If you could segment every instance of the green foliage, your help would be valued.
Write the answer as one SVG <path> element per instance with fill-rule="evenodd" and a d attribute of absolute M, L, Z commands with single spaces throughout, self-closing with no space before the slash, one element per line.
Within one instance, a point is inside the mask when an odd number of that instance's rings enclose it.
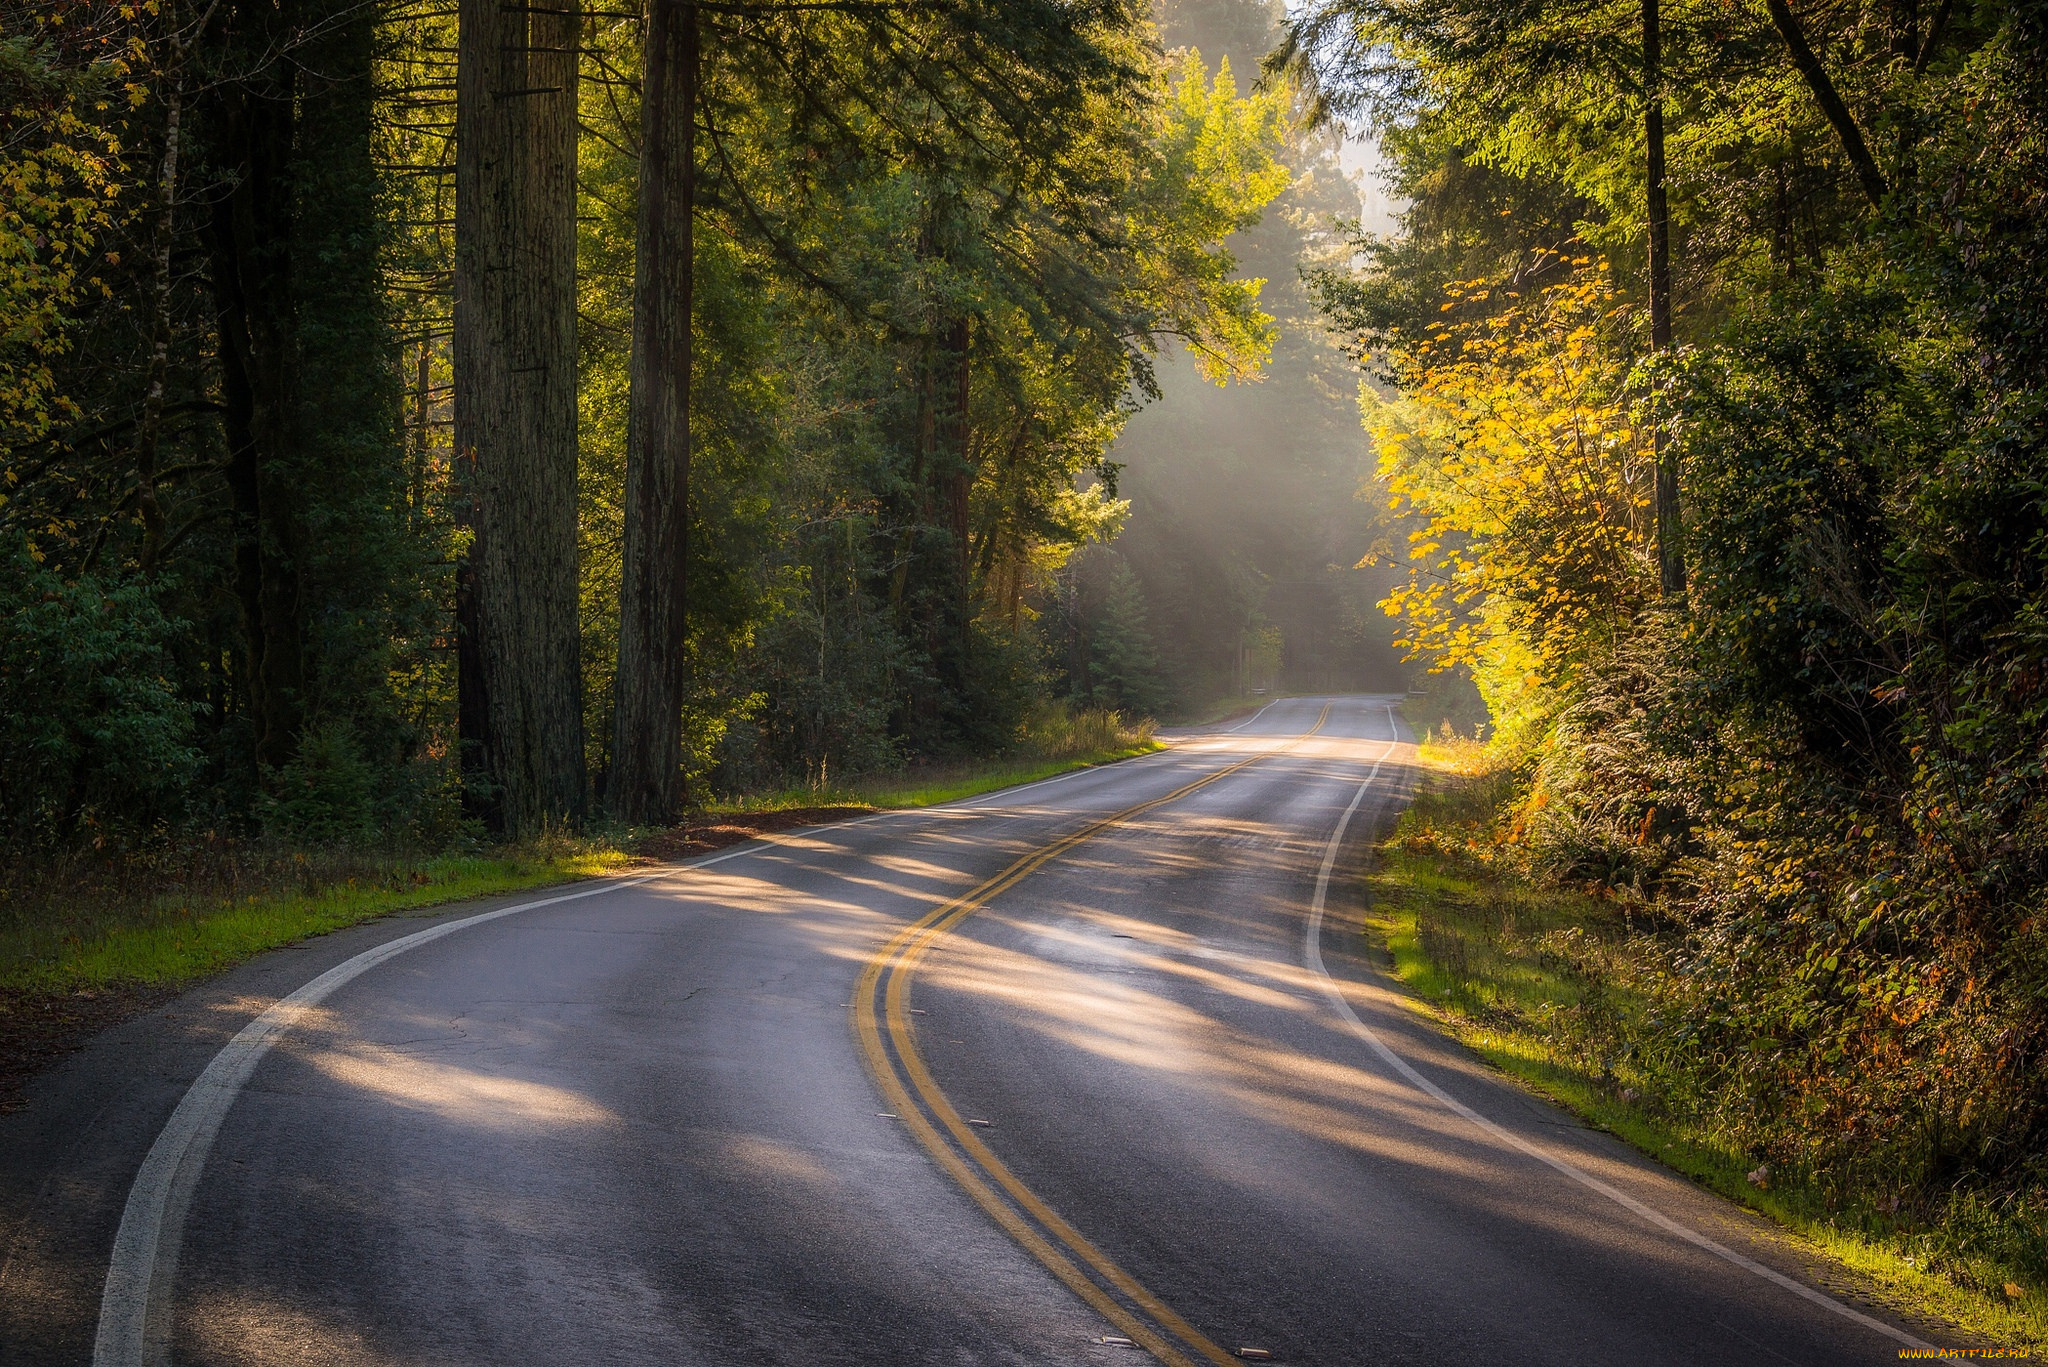
<path fill-rule="evenodd" d="M 1497 831 L 1501 859 L 1550 883 L 1592 888 L 1641 918 L 1635 987 L 1647 1007 L 1622 1033 L 1698 1131 L 1847 1220 L 1896 1219 L 1965 1286 L 2040 1275 L 2038 1216 L 2048 1184 L 2048 930 L 2048 672 L 2043 671 L 2048 384 L 2047 83 L 2038 6 L 1993 4 L 1938 22 L 1906 5 L 1801 16 L 1848 114 L 1826 115 L 1820 83 L 1798 71 L 1762 9 L 1667 8 L 1666 77 L 1681 349 L 1649 359 L 1631 328 L 1591 329 L 1584 359 L 1614 417 L 1603 430 L 1660 428 L 1678 458 L 1690 583 L 1682 601 L 1655 603 L 1642 581 L 1575 560 L 1573 525 L 1475 515 L 1520 501 L 1562 502 L 1558 480 L 1518 454 L 1561 421 L 1588 431 L 1577 386 L 1546 387 L 1551 358 L 1499 345 L 1522 332 L 1532 274 L 1488 265 L 1474 291 L 1468 264 L 1508 261 L 1532 227 L 1604 249 L 1623 305 L 1641 293 L 1641 59 L 1625 6 L 1500 12 L 1454 0 L 1345 0 L 1306 11 L 1298 35 L 1338 102 L 1388 116 L 1398 182 L 1417 197 L 1406 242 L 1368 244 L 1363 273 L 1328 278 L 1323 295 L 1367 362 L 1402 391 L 1372 408 L 1435 421 L 1382 422 L 1383 453 L 1421 511 L 1421 577 L 1399 605 L 1428 628 L 1410 638 L 1475 670 L 1500 723 L 1493 756 L 1513 778 Z M 1850 163 L 1867 144 L 1885 190 L 1873 207 Z M 1475 367 L 1512 406 L 1473 404 Z"/>
<path fill-rule="evenodd" d="M 1902 1303 L 1939 1311 L 2003 1342 L 2043 1342 L 2042 1287 L 2048 1283 L 2048 1241 L 2036 1195 L 1916 1189 L 1901 1168 L 1875 1169 L 1856 1182 L 1758 1145 L 1767 1134 L 1783 1145 L 1823 1128 L 1821 1119 L 1794 1097 L 1781 1098 L 1777 1112 L 1746 1114 L 1731 1106 L 1724 1076 L 1708 1062 L 1713 1044 L 1696 1030 L 1696 998 L 1714 995 L 1729 972 L 1727 961 L 1692 957 L 1686 932 L 1627 898 L 1596 896 L 1528 875 L 1521 838 L 1501 818 L 1519 786 L 1517 774 L 1482 761 L 1453 776 L 1438 756 L 1418 795 L 1380 851 L 1369 881 L 1368 928 L 1387 945 L 1395 973 L 1486 1060 L 1714 1189 L 1773 1215 L 1884 1285 Z M 1913 1086 L 1916 1074 L 1904 1071 L 1892 1081 Z"/>
<path fill-rule="evenodd" d="M 18 541 L 0 564 L 0 775 L 0 817 L 10 842 L 132 837 L 179 815 L 200 758 L 193 744 L 192 706 L 180 698 L 170 675 L 177 625 L 161 613 L 147 584 L 85 578 L 69 583 L 36 564 Z"/>
<path fill-rule="evenodd" d="M 927 71 L 893 118 L 879 117 L 861 74 L 893 90 L 920 58 L 844 16 L 789 14 L 761 28 L 707 16 L 706 136 L 698 186 L 690 591 L 693 653 L 703 695 L 690 712 L 705 785 L 722 793 L 1012 750 L 1043 691 L 1033 604 L 1076 546 L 1115 535 L 1126 509 L 1100 481 L 1082 488 L 1152 377 L 1150 357 L 1165 338 L 1187 345 L 1216 376 L 1254 373 L 1272 341 L 1258 281 L 1241 279 L 1221 239 L 1250 224 L 1290 178 L 1274 156 L 1286 135 L 1280 96 L 1239 96 L 1227 69 L 1211 73 L 1193 51 L 1162 59 L 1135 18 L 1110 9 L 1059 18 L 1012 5 L 967 43 L 964 68 Z M 585 617 L 591 736 L 605 737 L 615 625 L 637 114 L 630 85 L 587 89 L 583 220 Z M 1044 91 L 1009 124 L 989 122 L 1003 91 L 955 82 L 982 66 Z M 637 23 L 605 25 L 595 48 L 603 70 L 630 70 L 637 57 Z M 786 50 L 834 47 L 846 70 L 790 70 Z M 1052 25 L 1009 52 L 989 46 L 998 31 Z M 964 5 L 932 16 L 941 26 L 980 12 Z M 1034 44 L 1044 65 L 1016 69 Z"/>
<path fill-rule="evenodd" d="M 1070 706 L 1118 711 L 1131 716 L 1156 716 L 1170 702 L 1155 643 L 1150 608 L 1140 580 L 1122 556 L 1109 547 L 1088 546 L 1061 568 L 1040 629 L 1048 649 L 1047 661 L 1057 687 Z"/>
<path fill-rule="evenodd" d="M 98 246 L 123 215 L 122 194 L 126 178 L 120 122 L 104 115 L 110 104 L 139 102 L 142 87 L 130 81 L 140 53 L 134 42 L 123 42 L 121 18 L 112 5 L 79 5 L 64 14 L 12 2 L 0 8 L 0 442 L 10 449 L 43 438 L 52 426 L 80 415 L 56 363 L 74 342 L 68 325 L 76 309 L 99 288 L 106 258 Z M 0 507 L 21 479 L 11 458 L 6 464 Z"/>
<path fill-rule="evenodd" d="M 146 678 L 106 725 L 157 727 L 132 784 L 56 775 L 121 771 L 87 724 L 42 699 L 14 720 L 69 737 L 8 785 L 9 821 L 49 842 L 176 821 L 321 845 L 459 839 L 453 572 L 467 540 L 449 428 L 453 14 L 418 7 L 227 1 L 204 12 L 110 5 L 0 9 L 0 444 L 0 528 L 68 595 L 108 594 L 134 630 L 78 650 L 75 671 L 147 659 Z M 1285 97 L 1239 91 L 1225 64 L 1159 51 L 1143 7 L 950 0 L 914 14 L 816 6 L 745 15 L 705 9 L 697 170 L 686 763 L 698 787 L 738 787 L 1013 749 L 1044 689 L 1029 602 L 1075 545 L 1115 535 L 1125 507 L 1088 482 L 1171 338 L 1219 374 L 1252 374 L 1271 348 L 1271 321 L 1225 243 L 1287 186 Z M 638 132 L 639 17 L 605 14 L 585 34 L 579 187 L 582 606 L 591 768 L 604 774 L 616 633 Z"/>
<path fill-rule="evenodd" d="M 1111 570 L 1100 612 L 1089 642 L 1088 696 L 1099 706 L 1144 717 L 1159 712 L 1164 700 L 1143 592 L 1135 575 L 1121 562 Z"/>
<path fill-rule="evenodd" d="M 329 721 L 307 728 L 292 759 L 270 778 L 257 809 L 266 838 L 304 848 L 439 848 L 477 836 L 477 824 L 462 817 L 452 774 L 446 766 L 420 761 L 400 766 L 374 762 L 354 728 L 344 721 Z"/>

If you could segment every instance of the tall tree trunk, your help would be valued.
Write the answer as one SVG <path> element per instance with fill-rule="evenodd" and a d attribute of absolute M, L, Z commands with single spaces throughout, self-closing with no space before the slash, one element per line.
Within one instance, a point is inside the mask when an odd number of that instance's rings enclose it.
<path fill-rule="evenodd" d="M 698 9 L 675 0 L 650 0 L 645 32 L 633 338 L 630 378 L 619 650 L 607 804 L 621 819 L 642 823 L 668 822 L 678 817 L 683 801 L 681 715 L 688 683 L 687 601 L 695 110 L 698 76 Z"/>
<path fill-rule="evenodd" d="M 1653 350 L 1667 353 L 1672 343 L 1668 202 L 1666 192 L 1659 0 L 1642 0 L 1645 101 L 1649 291 Z M 1653 412 L 1652 436 L 1655 471 L 1655 511 L 1661 592 L 1666 599 L 1679 600 L 1685 595 L 1686 577 L 1681 537 L 1680 493 L 1677 454 L 1668 441 L 1661 412 Z"/>
<path fill-rule="evenodd" d="M 190 44 L 202 38 L 222 0 L 211 0 L 189 33 L 180 32 L 175 4 L 165 3 L 161 20 L 169 36 L 163 99 L 165 111 L 164 148 L 159 170 L 158 213 L 150 248 L 150 311 L 151 343 L 143 408 L 135 445 L 136 501 L 144 532 L 138 556 L 140 570 L 151 573 L 167 536 L 157 483 L 157 460 L 165 411 L 172 332 L 172 258 L 177 229 L 187 59 Z"/>
<path fill-rule="evenodd" d="M 230 183 L 215 199 L 210 225 L 210 270 L 215 301 L 233 524 L 235 583 L 248 655 L 244 681 L 258 764 L 275 769 L 291 759 L 303 717 L 305 674 L 296 484 L 291 472 L 294 377 L 289 330 L 294 311 L 289 245 L 292 227 L 289 164 L 294 138 L 294 102 L 288 78 L 280 85 L 273 70 L 244 85 L 224 86 L 213 95 L 214 159 Z"/>
<path fill-rule="evenodd" d="M 402 572 L 393 553 L 402 467 L 393 346 L 379 286 L 382 236 L 374 160 L 376 15 L 338 0 L 210 0 L 187 45 L 220 13 L 222 33 L 213 47 L 215 74 L 190 100 L 169 99 L 162 181 L 168 227 L 188 152 L 210 189 L 205 220 L 232 522 L 233 576 L 245 643 L 238 672 L 258 766 L 272 770 L 290 762 L 310 713 L 351 720 L 375 710 L 388 685 L 384 649 L 391 579 Z M 157 459 L 170 341 L 164 236 L 158 244 L 151 361 L 137 464 L 145 481 Z M 159 519 L 144 558 L 166 546 Z M 172 62 L 182 70 L 186 51 L 174 46 Z"/>
<path fill-rule="evenodd" d="M 913 464 L 909 480 L 911 503 L 890 599 L 922 646 L 930 670 L 908 698 L 908 720 L 922 731 L 912 741 L 925 746 L 955 742 L 967 695 L 969 656 L 969 495 L 972 485 L 967 404 L 970 396 L 969 321 L 965 316 L 941 316 L 919 348 L 915 373 L 916 395 Z"/>
<path fill-rule="evenodd" d="M 458 692 L 487 713 L 462 723 L 496 789 L 503 829 L 516 836 L 581 818 L 585 803 L 584 733 L 581 703 L 576 494 L 575 183 L 578 10 L 560 0 L 533 7 L 496 0 L 459 0 L 454 441 L 470 477 L 468 498 L 474 531 L 467 567 L 474 611 L 461 663 L 482 676 Z"/>
<path fill-rule="evenodd" d="M 404 525 L 407 479 L 401 349 L 388 306 L 385 244 L 389 237 L 378 157 L 376 65 L 381 45 L 378 10 L 349 0 L 295 0 L 305 33 L 294 48 L 297 118 L 293 171 L 292 467 L 304 532 L 299 570 L 307 644 L 308 708 L 322 720 L 361 724 L 356 738 L 371 745 L 390 704 L 390 644 L 397 626 L 393 611 L 408 597 L 416 551 Z M 394 749 L 373 758 L 395 760 Z"/>
<path fill-rule="evenodd" d="M 952 538 L 950 571 L 949 604 L 955 627 L 963 636 L 969 619 L 970 573 L 970 499 L 974 477 L 970 441 L 971 359 L 970 355 L 971 323 L 966 315 L 948 320 L 940 345 L 943 367 L 940 379 L 946 390 L 939 412 L 934 478 L 938 486 L 938 509 Z"/>

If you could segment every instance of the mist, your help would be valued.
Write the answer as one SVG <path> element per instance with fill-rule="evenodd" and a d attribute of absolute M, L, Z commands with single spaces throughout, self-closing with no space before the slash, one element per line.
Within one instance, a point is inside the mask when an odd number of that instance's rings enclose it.
<path fill-rule="evenodd" d="M 1349 251 L 1342 223 L 1361 216 L 1361 186 L 1344 165 L 1369 162 L 1371 148 L 1317 132 L 1298 138 L 1290 160 L 1298 180 L 1254 228 L 1229 240 L 1242 275 L 1266 280 L 1262 306 L 1276 318 L 1278 333 L 1270 364 L 1257 380 L 1219 386 L 1203 378 L 1187 355 L 1169 351 L 1157 360 L 1162 397 L 1134 415 L 1113 448 L 1120 494 L 1132 504 L 1127 529 L 1109 546 L 1084 550 L 1075 569 L 1084 595 L 1124 566 L 1138 581 L 1168 703 L 1185 707 L 1246 691 L 1402 690 L 1409 675 L 1392 643 L 1393 626 L 1376 605 L 1388 588 L 1388 570 L 1357 568 L 1387 514 L 1357 405 L 1359 371 L 1325 332 L 1299 275 L 1304 264 L 1340 261 Z M 1162 8 L 1162 35 L 1168 47 L 1196 47 L 1210 67 L 1227 58 L 1241 88 L 1249 87 L 1277 34 L 1277 8 L 1247 0 L 1188 0 Z M 1365 209 L 1384 221 L 1391 211 L 1375 185 Z"/>

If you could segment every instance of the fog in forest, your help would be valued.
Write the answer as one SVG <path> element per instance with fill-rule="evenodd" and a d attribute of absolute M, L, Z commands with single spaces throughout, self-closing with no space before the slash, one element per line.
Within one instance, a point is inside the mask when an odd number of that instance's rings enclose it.
<path fill-rule="evenodd" d="M 1300 266 L 1348 254 L 1341 222 L 1360 216 L 1360 183 L 1347 178 L 1335 137 L 1324 133 L 1301 136 L 1291 151 L 1297 185 L 1267 210 L 1259 225 L 1229 241 L 1243 274 L 1267 280 L 1262 303 L 1279 327 L 1271 361 L 1259 380 L 1219 386 L 1202 377 L 1186 354 L 1161 354 L 1157 374 L 1163 397 L 1136 413 L 1113 448 L 1120 494 L 1132 503 L 1128 525 L 1111 546 L 1085 549 L 1076 568 L 1079 592 L 1110 593 L 1119 567 L 1137 578 L 1163 673 L 1183 704 L 1247 688 L 1292 691 L 1404 689 L 1409 670 L 1391 644 L 1392 624 L 1376 605 L 1387 588 L 1389 570 L 1356 568 L 1385 513 L 1357 403 L 1358 369 L 1332 342 L 1300 280 Z M 1212 65 L 1227 58 L 1242 90 L 1257 78 L 1260 60 L 1277 36 L 1276 10 L 1248 0 L 1200 0 L 1164 6 L 1161 33 L 1168 47 L 1192 46 Z"/>

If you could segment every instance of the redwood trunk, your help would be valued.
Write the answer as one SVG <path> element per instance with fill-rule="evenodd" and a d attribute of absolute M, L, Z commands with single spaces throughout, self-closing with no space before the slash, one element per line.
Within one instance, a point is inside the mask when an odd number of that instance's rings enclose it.
<path fill-rule="evenodd" d="M 635 823 L 663 823 L 678 817 L 683 801 L 681 716 L 687 687 L 688 645 L 687 597 L 695 107 L 698 59 L 697 8 L 673 0 L 650 0 L 645 36 L 633 336 L 630 377 L 619 651 L 607 802 L 615 816 Z"/>
<path fill-rule="evenodd" d="M 951 391 L 941 411 L 938 435 L 937 479 L 940 495 L 941 513 L 952 538 L 952 566 L 951 605 L 958 629 L 964 634 L 970 614 L 970 505 L 973 482 L 970 417 L 971 387 L 970 320 L 963 316 L 950 320 L 945 330 L 942 348 L 946 372 L 941 379 Z"/>
<path fill-rule="evenodd" d="M 289 321 L 293 315 L 289 163 L 294 137 L 294 105 L 289 87 L 261 81 L 221 88 L 214 96 L 215 159 L 231 171 L 229 187 L 215 198 L 209 226 L 210 268 L 215 306 L 227 457 L 226 478 L 232 505 L 235 585 L 247 651 L 244 679 L 256 761 L 266 768 L 283 767 L 294 755 L 305 696 L 304 642 L 291 421 L 295 393 Z"/>
<path fill-rule="evenodd" d="M 459 662 L 480 676 L 461 683 L 461 703 L 485 715 L 463 717 L 461 728 L 490 784 L 503 831 L 515 837 L 579 819 L 584 811 L 584 734 L 581 701 L 576 492 L 575 181 L 578 17 L 576 6 L 556 0 L 531 8 L 496 0 L 459 0 L 454 441 L 469 478 L 468 509 L 474 532 L 467 565 L 466 639 Z"/>

